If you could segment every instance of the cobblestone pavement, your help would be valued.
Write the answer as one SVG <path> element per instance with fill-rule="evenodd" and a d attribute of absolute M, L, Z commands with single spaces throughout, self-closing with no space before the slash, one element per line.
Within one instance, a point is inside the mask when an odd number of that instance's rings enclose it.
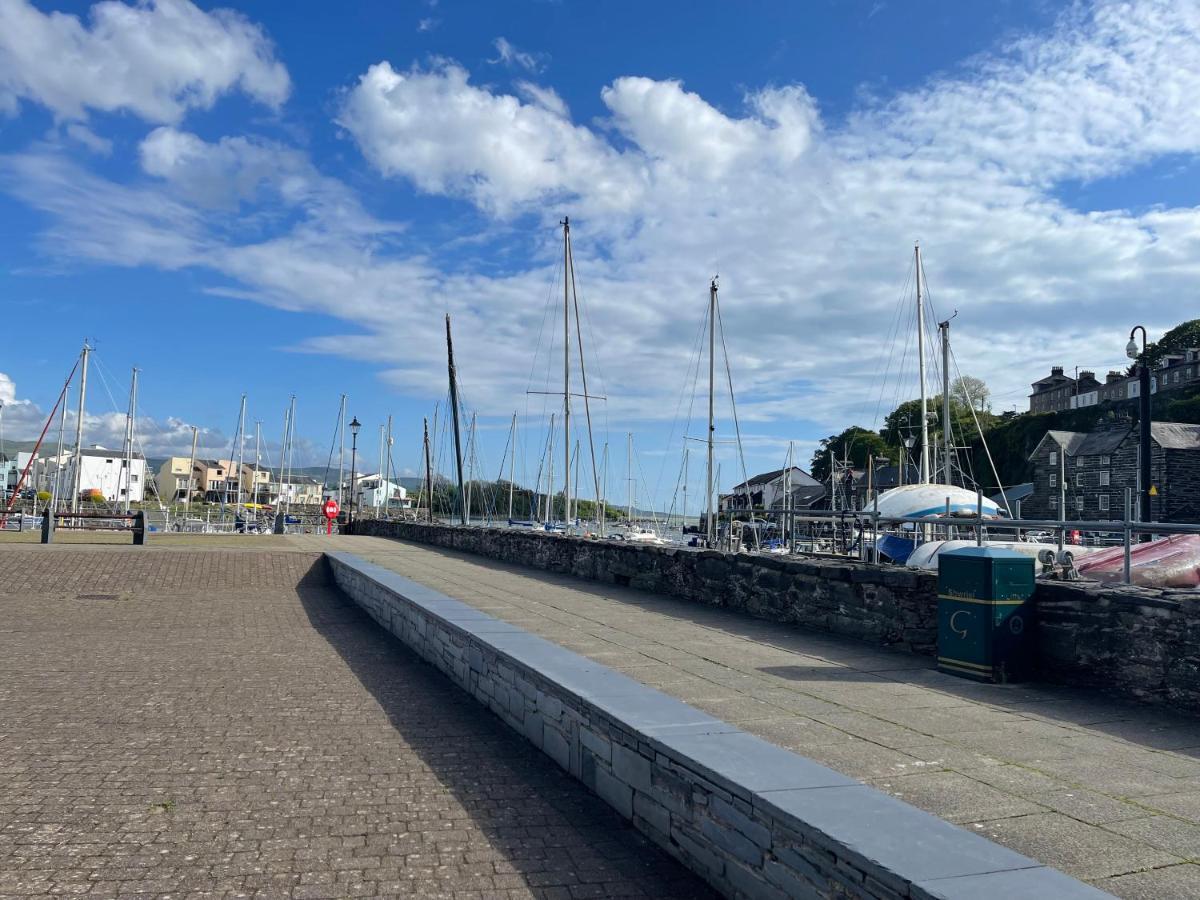
<path fill-rule="evenodd" d="M 1093 693 L 1049 686 L 979 685 L 933 671 L 929 660 L 646 593 L 554 575 L 435 548 L 377 538 L 337 537 L 320 545 L 351 551 L 623 672 L 750 731 L 1122 897 L 1156 899 L 1200 896 L 1200 720 L 1111 700 Z"/>
<path fill-rule="evenodd" d="M 358 896 L 465 898 L 708 897 L 706 889 L 542 756 L 379 629 L 326 584 L 317 553 L 292 551 L 304 543 L 282 539 L 238 550 L 101 547 L 2 547 L 0 603 L 0 897 L 39 895 L 334 898 Z"/>

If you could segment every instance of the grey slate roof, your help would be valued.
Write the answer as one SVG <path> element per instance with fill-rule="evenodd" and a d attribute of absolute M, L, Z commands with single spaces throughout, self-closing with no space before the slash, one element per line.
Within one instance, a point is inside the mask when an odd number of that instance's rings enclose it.
<path fill-rule="evenodd" d="M 1177 423 L 1167 423 L 1151 422 L 1151 432 L 1153 440 L 1165 449 L 1181 449 L 1185 450 L 1200 449 L 1200 425 Z"/>
<path fill-rule="evenodd" d="M 1024 483 L 1006 488 L 1004 492 L 1000 493 L 999 492 L 989 498 L 990 501 L 1002 507 L 1006 508 L 1006 498 L 1008 503 L 1011 504 L 1027 499 L 1033 492 L 1034 486 L 1032 483 Z"/>

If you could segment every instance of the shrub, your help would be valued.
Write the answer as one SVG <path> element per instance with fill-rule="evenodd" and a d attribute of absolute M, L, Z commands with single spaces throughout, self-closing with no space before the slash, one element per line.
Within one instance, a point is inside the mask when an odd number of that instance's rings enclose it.
<path fill-rule="evenodd" d="M 43 490 L 37 492 L 36 496 L 37 500 L 41 503 L 48 503 L 52 498 L 52 494 L 48 491 Z"/>

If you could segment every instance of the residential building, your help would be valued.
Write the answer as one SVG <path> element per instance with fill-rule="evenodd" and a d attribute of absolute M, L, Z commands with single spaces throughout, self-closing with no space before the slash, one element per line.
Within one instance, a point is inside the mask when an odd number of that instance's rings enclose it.
<path fill-rule="evenodd" d="M 1032 494 L 1021 503 L 1023 518 L 1058 519 L 1063 514 L 1059 503 L 1065 500 L 1065 517 L 1069 520 L 1120 520 L 1124 517 L 1126 488 L 1130 489 L 1133 514 L 1138 515 L 1139 430 L 1134 424 L 1124 422 L 1103 426 L 1089 433 L 1048 431 L 1029 458 L 1034 470 Z M 1200 517 L 1200 425 L 1152 422 L 1151 478 L 1156 494 L 1151 499 L 1151 514 L 1154 521 L 1174 522 L 1195 521 Z"/>
<path fill-rule="evenodd" d="M 1034 486 L 1032 482 L 1029 482 L 1010 486 L 988 498 L 992 502 L 1003 509 L 1007 509 L 1012 518 L 1020 518 L 1024 516 L 1023 503 L 1032 495 Z"/>
<path fill-rule="evenodd" d="M 164 502 L 169 503 L 187 499 L 189 491 L 196 491 L 197 480 L 194 471 L 189 471 L 190 457 L 173 456 L 165 460 L 159 468 L 156 478 L 156 486 L 159 499 Z"/>
<path fill-rule="evenodd" d="M 144 498 L 146 474 L 146 463 L 141 454 L 133 454 L 131 463 L 121 451 L 97 447 L 83 449 L 78 455 L 73 452 L 65 453 L 56 469 L 61 468 L 64 496 L 68 496 L 75 483 L 75 466 L 78 457 L 80 476 L 78 480 L 80 492 L 99 490 L 108 502 L 123 502 L 128 495 L 129 502 L 141 502 Z"/>
<path fill-rule="evenodd" d="M 1139 397 L 1140 383 L 1137 374 L 1113 370 L 1108 372 L 1103 383 L 1099 382 L 1092 371 L 1080 371 L 1077 379 L 1065 375 L 1062 367 L 1053 367 L 1049 376 L 1033 383 L 1029 411 L 1033 413 L 1042 413 L 1087 407 L 1100 404 L 1130 401 Z M 1156 393 L 1200 383 L 1200 348 L 1189 348 L 1183 352 L 1165 355 L 1158 360 L 1152 373 L 1151 390 Z"/>
<path fill-rule="evenodd" d="M 360 476 L 357 481 L 356 489 L 360 497 L 360 508 L 396 508 L 405 509 L 411 507 L 405 487 L 382 478 L 380 474 Z"/>
<path fill-rule="evenodd" d="M 793 467 L 789 469 L 775 470 L 757 475 L 742 483 L 734 486 L 729 492 L 721 495 L 719 499 L 719 507 L 723 512 L 728 511 L 746 510 L 749 504 L 755 509 L 783 509 L 786 489 L 822 487 L 821 483 L 799 467 Z"/>
<path fill-rule="evenodd" d="M 273 477 L 271 470 L 243 462 L 241 476 L 241 483 L 244 502 L 252 503 L 261 503 L 265 504 L 270 502 L 271 488 Z"/>
<path fill-rule="evenodd" d="M 208 502 L 236 502 L 239 488 L 239 480 L 236 473 L 237 463 L 233 460 L 196 459 L 194 473 L 196 489 Z"/>
<path fill-rule="evenodd" d="M 286 503 L 290 505 L 316 505 L 322 502 L 324 485 L 315 478 L 305 475 L 278 475 L 272 477 L 268 486 L 272 504 Z"/>

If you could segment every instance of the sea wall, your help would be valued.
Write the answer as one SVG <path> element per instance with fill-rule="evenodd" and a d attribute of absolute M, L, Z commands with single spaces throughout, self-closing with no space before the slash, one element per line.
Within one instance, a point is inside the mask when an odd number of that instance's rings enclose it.
<path fill-rule="evenodd" d="M 1039 675 L 1048 680 L 1103 689 L 1146 702 L 1163 703 L 1200 712 L 1200 592 L 1192 590 L 1158 590 L 1129 586 L 1104 587 L 1088 582 L 1040 582 L 1036 594 L 1039 623 L 1037 652 Z"/>
<path fill-rule="evenodd" d="M 636 588 L 703 604 L 735 610 L 759 618 L 810 628 L 931 655 L 937 646 L 936 577 L 930 573 L 845 560 L 801 559 L 581 539 L 519 529 L 450 526 L 422 523 L 365 520 L 354 524 L 354 533 L 409 540 L 591 580 Z"/>
<path fill-rule="evenodd" d="M 971 897 L 980 900 L 1037 897 L 1083 900 L 1108 896 L 1050 868 L 746 732 L 593 661 L 353 555 L 335 552 L 326 555 L 338 587 L 384 628 L 454 682 L 663 849 L 733 900 L 781 900 L 810 897 L 928 900 Z"/>

